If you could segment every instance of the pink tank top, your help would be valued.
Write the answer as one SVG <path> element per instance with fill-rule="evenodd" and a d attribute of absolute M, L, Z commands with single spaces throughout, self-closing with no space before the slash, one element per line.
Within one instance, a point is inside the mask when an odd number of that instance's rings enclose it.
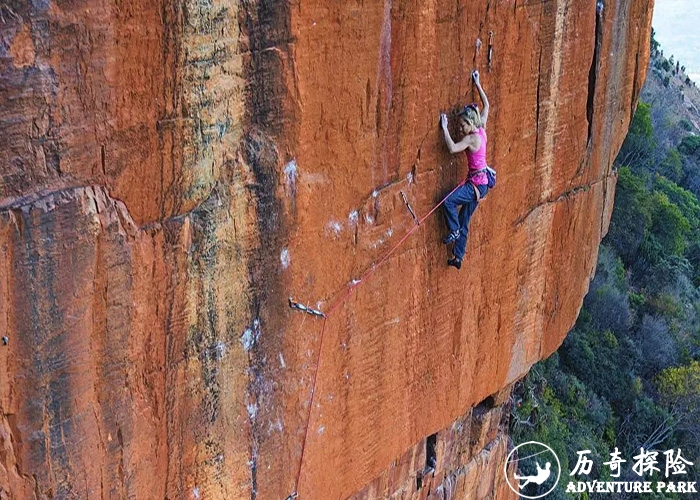
<path fill-rule="evenodd" d="M 484 185 L 488 184 L 488 179 L 485 171 L 474 175 L 473 172 L 487 168 L 486 156 L 487 138 L 486 133 L 484 128 L 480 128 L 474 133 L 478 134 L 481 139 L 481 146 L 476 152 L 472 153 L 467 150 L 467 155 L 469 166 L 469 177 L 472 183 L 476 185 Z"/>

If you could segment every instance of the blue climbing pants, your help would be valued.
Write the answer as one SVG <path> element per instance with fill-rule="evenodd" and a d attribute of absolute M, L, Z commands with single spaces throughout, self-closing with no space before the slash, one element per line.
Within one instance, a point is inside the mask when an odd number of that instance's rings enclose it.
<path fill-rule="evenodd" d="M 473 185 L 468 182 L 461 186 L 453 193 L 448 197 L 444 203 L 444 213 L 447 226 L 450 232 L 459 230 L 460 236 L 456 241 L 453 249 L 453 253 L 456 258 L 462 260 L 465 254 L 468 232 L 468 226 L 471 218 L 478 205 Z M 477 186 L 482 199 L 487 194 L 488 188 L 485 184 Z M 457 206 L 461 206 L 458 213 Z"/>

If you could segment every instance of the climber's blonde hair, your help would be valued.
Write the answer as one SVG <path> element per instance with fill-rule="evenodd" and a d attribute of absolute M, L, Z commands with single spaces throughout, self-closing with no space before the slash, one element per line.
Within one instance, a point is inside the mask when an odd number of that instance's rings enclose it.
<path fill-rule="evenodd" d="M 466 121 L 470 125 L 475 128 L 479 128 L 483 127 L 483 123 L 481 119 L 480 113 L 476 105 L 477 104 L 471 104 L 464 107 L 458 114 L 458 118 Z"/>

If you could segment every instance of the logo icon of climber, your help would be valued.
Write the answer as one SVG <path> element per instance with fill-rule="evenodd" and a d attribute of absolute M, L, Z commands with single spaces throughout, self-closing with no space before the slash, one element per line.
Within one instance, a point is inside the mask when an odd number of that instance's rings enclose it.
<path fill-rule="evenodd" d="M 552 492 L 558 483 L 561 475 L 561 467 L 559 459 L 553 450 L 545 444 L 534 441 L 529 441 L 516 447 L 509 453 L 504 466 L 504 472 L 506 480 L 511 490 L 521 498 L 532 499 L 542 498 Z M 515 463 L 514 471 L 509 476 L 509 467 Z"/>

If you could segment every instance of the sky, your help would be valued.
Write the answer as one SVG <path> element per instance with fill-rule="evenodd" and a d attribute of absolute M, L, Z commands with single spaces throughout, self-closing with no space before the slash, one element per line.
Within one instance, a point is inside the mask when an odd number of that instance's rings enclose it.
<path fill-rule="evenodd" d="M 652 23 L 656 33 L 656 40 L 660 43 L 666 59 L 673 55 L 675 60 L 686 66 L 686 72 L 696 83 L 700 84 L 700 28 L 700 0 L 655 0 L 655 4 Z"/>

